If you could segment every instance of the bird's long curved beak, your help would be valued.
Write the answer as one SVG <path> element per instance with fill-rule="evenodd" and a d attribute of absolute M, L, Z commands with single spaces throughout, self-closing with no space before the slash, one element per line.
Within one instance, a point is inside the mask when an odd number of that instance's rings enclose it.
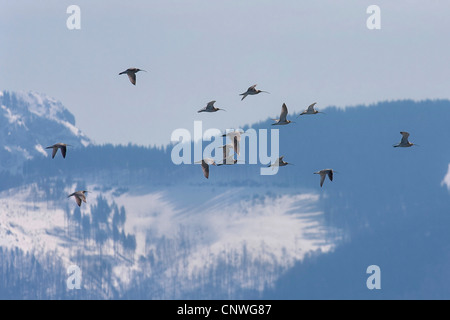
<path fill-rule="evenodd" d="M 148 72 L 148 71 L 141 69 L 139 70 L 141 71 Z"/>
<path fill-rule="evenodd" d="M 259 92 L 262 92 L 270 94 L 270 92 L 260 90 L 262 91 Z"/>
<path fill-rule="evenodd" d="M 227 111 L 224 109 L 218 109 L 219 112 L 219 110 L 222 111 Z"/>

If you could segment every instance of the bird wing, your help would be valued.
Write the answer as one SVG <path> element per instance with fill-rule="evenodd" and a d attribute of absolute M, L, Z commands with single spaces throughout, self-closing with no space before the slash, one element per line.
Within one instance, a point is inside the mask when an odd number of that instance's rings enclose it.
<path fill-rule="evenodd" d="M 74 194 L 76 202 L 80 208 L 81 204 L 82 200 L 81 200 L 80 196 L 75 194 L 75 196 Z"/>
<path fill-rule="evenodd" d="M 205 177 L 206 178 L 208 179 L 209 177 L 209 167 L 208 163 L 206 163 L 203 159 L 202 161 L 202 170 Z"/>
<path fill-rule="evenodd" d="M 66 146 L 62 146 L 60 147 L 63 158 L 67 157 L 66 156 L 67 147 Z"/>
<path fill-rule="evenodd" d="M 223 146 L 223 158 L 224 160 L 228 158 L 229 156 L 229 147 L 230 146 L 227 145 Z"/>
<path fill-rule="evenodd" d="M 309 112 L 313 112 L 314 111 L 314 107 L 316 104 L 316 102 L 314 103 L 309 106 L 308 105 L 307 111 Z"/>
<path fill-rule="evenodd" d="M 215 109 L 214 108 L 214 103 L 217 101 L 212 101 L 208 102 L 208 103 L 206 107 L 206 109 L 211 110 Z"/>
<path fill-rule="evenodd" d="M 234 145 L 233 143 L 234 151 L 236 154 L 240 155 L 240 134 L 238 138 L 238 136 L 235 136 L 233 140 L 234 140 Z"/>
<path fill-rule="evenodd" d="M 410 134 L 407 132 L 399 132 L 403 135 L 402 136 L 401 144 L 408 143 L 408 139 Z"/>
<path fill-rule="evenodd" d="M 134 85 L 136 85 L 136 75 L 137 74 L 128 72 L 127 74 L 131 83 Z"/>
<path fill-rule="evenodd" d="M 320 176 L 321 177 L 320 184 L 321 188 L 323 186 L 326 175 L 321 173 Z"/>
<path fill-rule="evenodd" d="M 328 176 L 331 182 L 332 180 L 333 182 L 333 170 L 329 170 L 328 172 Z"/>
<path fill-rule="evenodd" d="M 286 118 L 288 113 L 288 111 L 287 107 L 285 103 L 283 103 L 280 115 L 280 122 L 286 122 Z"/>
<path fill-rule="evenodd" d="M 58 150 L 58 147 L 57 146 L 53 146 L 52 155 L 52 160 L 54 158 Z"/>
<path fill-rule="evenodd" d="M 252 92 L 256 91 L 256 88 L 257 84 L 254 85 L 248 88 L 247 92 Z"/>

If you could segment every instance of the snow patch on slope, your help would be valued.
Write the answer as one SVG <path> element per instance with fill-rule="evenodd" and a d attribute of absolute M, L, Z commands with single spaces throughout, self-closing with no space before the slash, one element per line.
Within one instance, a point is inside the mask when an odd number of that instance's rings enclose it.
<path fill-rule="evenodd" d="M 450 191 L 450 163 L 448 166 L 448 169 L 447 173 L 443 179 L 442 183 L 441 181 L 441 186 L 447 185 L 446 186 Z"/>

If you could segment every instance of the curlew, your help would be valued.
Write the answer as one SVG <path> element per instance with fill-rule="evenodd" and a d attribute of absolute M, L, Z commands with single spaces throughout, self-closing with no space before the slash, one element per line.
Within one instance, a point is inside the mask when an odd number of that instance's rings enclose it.
<path fill-rule="evenodd" d="M 234 159 L 234 154 L 231 154 L 230 151 L 234 149 L 234 146 L 230 144 L 227 144 L 220 147 L 221 148 L 223 149 L 223 157 L 222 162 L 221 164 L 217 164 L 217 166 L 226 165 L 231 165 L 236 164 L 238 160 Z"/>
<path fill-rule="evenodd" d="M 130 82 L 134 85 L 136 85 L 136 73 L 140 71 L 148 72 L 146 70 L 135 68 L 128 68 L 128 69 L 120 73 L 119 74 L 119 75 L 126 74 L 128 75 Z"/>
<path fill-rule="evenodd" d="M 328 174 L 330 181 L 333 181 L 333 173 L 334 173 L 333 169 L 324 169 L 317 172 L 314 172 L 314 174 L 319 174 L 320 176 L 320 186 L 322 187 L 326 177 Z"/>
<path fill-rule="evenodd" d="M 273 167 L 273 168 L 278 166 L 279 167 L 280 167 L 288 165 L 294 165 L 291 163 L 289 163 L 283 160 L 284 156 L 279 157 L 274 163 L 268 165 L 268 167 Z"/>
<path fill-rule="evenodd" d="M 302 115 L 316 114 L 319 113 L 326 114 L 323 112 L 318 111 L 313 107 L 318 103 L 314 102 L 316 103 L 311 104 L 308 108 L 301 113 L 298 117 Z"/>
<path fill-rule="evenodd" d="M 403 132 L 403 131 L 399 133 L 403 136 L 402 137 L 401 142 L 395 145 L 392 146 L 395 147 L 410 147 L 416 144 L 409 142 L 409 140 L 408 139 L 410 134 L 407 132 Z"/>
<path fill-rule="evenodd" d="M 248 95 L 254 95 L 258 94 L 262 92 L 266 93 L 270 93 L 269 92 L 256 89 L 257 84 L 255 84 L 247 89 L 247 91 L 239 95 L 243 96 L 241 100 L 241 101 L 245 99 Z"/>
<path fill-rule="evenodd" d="M 288 111 L 287 107 L 285 103 L 284 102 L 281 109 L 280 118 L 278 119 L 274 119 L 272 120 L 277 121 L 271 125 L 286 125 L 292 122 L 295 123 L 295 122 L 286 119 L 287 117 Z"/>
<path fill-rule="evenodd" d="M 227 134 L 223 134 L 222 137 L 229 137 L 230 139 L 233 143 L 233 148 L 235 153 L 239 155 L 240 155 L 240 144 L 241 136 L 243 133 L 243 132 L 236 130 L 235 131 L 226 133 Z"/>
<path fill-rule="evenodd" d="M 198 111 L 198 113 L 205 112 L 215 112 L 220 110 L 222 111 L 226 111 L 226 110 L 214 107 L 214 103 L 217 101 L 211 101 L 209 102 L 208 102 L 207 106 L 202 109 Z"/>
<path fill-rule="evenodd" d="M 85 202 L 86 204 L 86 196 L 85 194 L 89 192 L 85 190 L 81 190 L 83 191 L 77 191 L 69 195 L 68 198 L 71 198 L 69 197 L 74 196 L 75 200 L 79 207 L 81 206 L 82 202 Z"/>
<path fill-rule="evenodd" d="M 61 151 L 61 153 L 64 159 L 66 157 L 67 147 L 68 146 L 72 146 L 67 144 L 62 143 L 58 143 L 51 146 L 46 147 L 46 149 L 53 149 L 52 154 L 52 158 L 53 160 L 59 148 Z"/>
<path fill-rule="evenodd" d="M 205 158 L 200 161 L 195 162 L 199 164 L 201 163 L 202 167 L 202 170 L 205 177 L 207 180 L 209 177 L 209 166 L 212 165 L 216 165 L 215 161 L 213 159 L 209 158 Z"/>

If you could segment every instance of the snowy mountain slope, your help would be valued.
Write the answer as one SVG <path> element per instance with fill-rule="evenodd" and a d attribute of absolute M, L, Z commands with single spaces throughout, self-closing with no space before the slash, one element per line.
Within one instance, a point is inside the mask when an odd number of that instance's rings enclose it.
<path fill-rule="evenodd" d="M 97 274 L 90 266 L 85 266 L 84 272 L 93 278 L 100 277 L 107 283 L 118 288 L 127 288 L 136 285 L 135 280 L 139 278 L 161 286 L 177 288 L 161 294 L 160 298 L 183 297 L 188 291 L 200 287 L 194 279 L 205 278 L 210 273 L 227 265 L 230 270 L 226 274 L 228 280 L 221 285 L 223 292 L 235 293 L 245 289 L 260 292 L 271 286 L 280 275 L 306 256 L 314 252 L 327 253 L 335 247 L 335 240 L 330 237 L 320 218 L 322 214 L 317 208 L 318 196 L 313 194 L 281 194 L 267 193 L 267 189 L 249 190 L 241 189 L 231 193 L 225 188 L 203 196 L 210 197 L 200 210 L 187 209 L 190 198 L 201 192 L 201 188 L 191 189 L 187 194 L 184 188 L 176 187 L 163 190 L 156 193 L 142 194 L 124 193 L 117 198 L 112 191 L 88 196 L 88 204 L 81 207 L 80 218 L 75 218 L 76 203 L 71 199 L 61 200 L 62 204 L 57 201 L 45 199 L 46 195 L 36 189 L 36 185 L 2 192 L 0 196 L 0 248 L 20 248 L 26 252 L 56 252 L 66 266 L 76 263 L 81 249 L 84 255 L 110 257 L 113 261 L 111 275 Z M 98 195 L 110 203 L 115 203 L 127 211 L 124 233 L 136 238 L 136 249 L 124 259 L 117 259 L 118 253 L 114 238 L 102 242 L 100 251 L 95 244 L 102 228 L 96 231 L 90 246 L 78 235 L 86 231 L 76 222 L 89 217 L 92 230 L 96 230 L 95 216 L 100 214 Z M 99 186 L 91 185 L 87 189 L 99 191 Z M 112 225 L 114 217 L 110 217 L 104 222 Z M 174 195 L 183 193 L 185 197 L 174 199 Z M 151 255 L 152 262 L 141 262 Z M 248 271 L 243 273 L 241 268 L 244 263 Z M 86 288 L 95 286 L 87 283 Z"/>
<path fill-rule="evenodd" d="M 2 91 L 0 95 L 0 170 L 8 170 L 12 173 L 18 172 L 24 161 L 32 159 L 36 157 L 48 157 L 50 151 L 44 148 L 58 142 L 70 144 L 76 147 L 81 147 L 86 146 L 92 143 L 90 139 L 83 134 L 75 125 L 75 121 L 74 117 L 59 101 L 41 94 L 31 92 L 27 93 L 21 93 Z"/>

